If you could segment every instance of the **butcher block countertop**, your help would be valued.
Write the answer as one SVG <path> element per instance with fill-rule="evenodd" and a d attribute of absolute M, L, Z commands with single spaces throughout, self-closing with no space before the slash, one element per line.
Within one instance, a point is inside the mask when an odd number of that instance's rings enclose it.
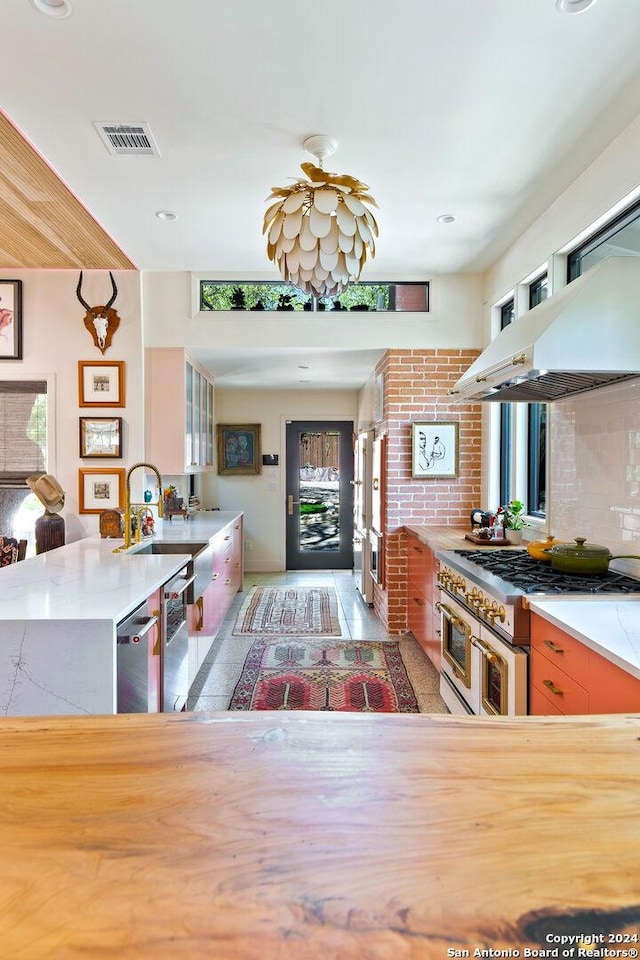
<path fill-rule="evenodd" d="M 81 958 L 187 958 L 194 960 L 419 960 L 474 955 L 475 950 L 504 949 L 512 956 L 613 956 L 605 953 L 563 953 L 569 945 L 638 950 L 640 929 L 640 715 L 567 718 L 474 718 L 426 715 L 261 712 L 4 719 L 0 723 L 0 756 L 3 792 L 0 822 L 0 929 L 4 956 L 17 960 Z"/>
<path fill-rule="evenodd" d="M 472 532 L 470 526 L 460 527 L 429 525 L 405 525 L 403 528 L 406 532 L 412 534 L 435 551 L 462 550 L 478 550 L 485 551 L 495 549 L 507 549 L 518 550 L 523 549 L 522 545 L 515 546 L 503 540 L 499 543 L 490 545 L 484 544 L 476 544 L 466 539 L 465 535 Z"/>

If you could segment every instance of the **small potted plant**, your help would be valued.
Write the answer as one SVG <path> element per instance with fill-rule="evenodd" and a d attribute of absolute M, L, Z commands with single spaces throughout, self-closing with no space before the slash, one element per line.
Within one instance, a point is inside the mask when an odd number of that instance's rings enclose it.
<path fill-rule="evenodd" d="M 522 528 L 528 525 L 523 515 L 524 510 L 524 506 L 522 502 L 514 499 L 509 501 L 505 506 L 500 507 L 497 512 L 499 519 L 501 517 L 504 529 L 505 540 L 513 544 L 520 544 L 522 541 Z"/>

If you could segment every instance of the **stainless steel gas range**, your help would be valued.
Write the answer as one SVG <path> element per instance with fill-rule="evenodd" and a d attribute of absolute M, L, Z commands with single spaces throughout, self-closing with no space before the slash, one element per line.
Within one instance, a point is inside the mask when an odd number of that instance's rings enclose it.
<path fill-rule="evenodd" d="M 482 550 L 437 551 L 436 555 L 440 562 L 438 579 L 441 590 L 440 600 L 442 656 L 440 692 L 449 709 L 455 714 L 523 715 L 528 713 L 528 647 L 530 638 L 528 598 L 571 593 L 586 596 L 597 594 L 617 595 L 640 592 L 640 580 L 610 571 L 601 576 L 582 577 L 558 573 L 549 566 L 536 561 L 524 550 L 486 548 Z"/>

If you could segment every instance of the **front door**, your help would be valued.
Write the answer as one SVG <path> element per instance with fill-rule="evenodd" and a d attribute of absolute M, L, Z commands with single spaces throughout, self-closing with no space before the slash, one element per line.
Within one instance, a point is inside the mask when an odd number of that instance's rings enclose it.
<path fill-rule="evenodd" d="M 286 468 L 287 490 L 286 515 L 286 567 L 291 570 L 334 569 L 353 569 L 353 423 L 349 421 L 288 421 L 286 429 Z"/>

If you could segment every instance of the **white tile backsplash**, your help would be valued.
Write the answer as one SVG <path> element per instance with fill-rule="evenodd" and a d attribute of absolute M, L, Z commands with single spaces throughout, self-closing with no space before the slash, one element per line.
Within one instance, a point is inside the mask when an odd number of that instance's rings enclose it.
<path fill-rule="evenodd" d="M 640 554 L 640 380 L 608 387 L 550 405 L 549 425 L 550 435 L 549 529 L 557 538 L 569 540 L 584 535 L 591 542 L 607 546 L 613 554 L 626 553 Z M 613 568 L 640 576 L 640 561 L 614 561 Z"/>

